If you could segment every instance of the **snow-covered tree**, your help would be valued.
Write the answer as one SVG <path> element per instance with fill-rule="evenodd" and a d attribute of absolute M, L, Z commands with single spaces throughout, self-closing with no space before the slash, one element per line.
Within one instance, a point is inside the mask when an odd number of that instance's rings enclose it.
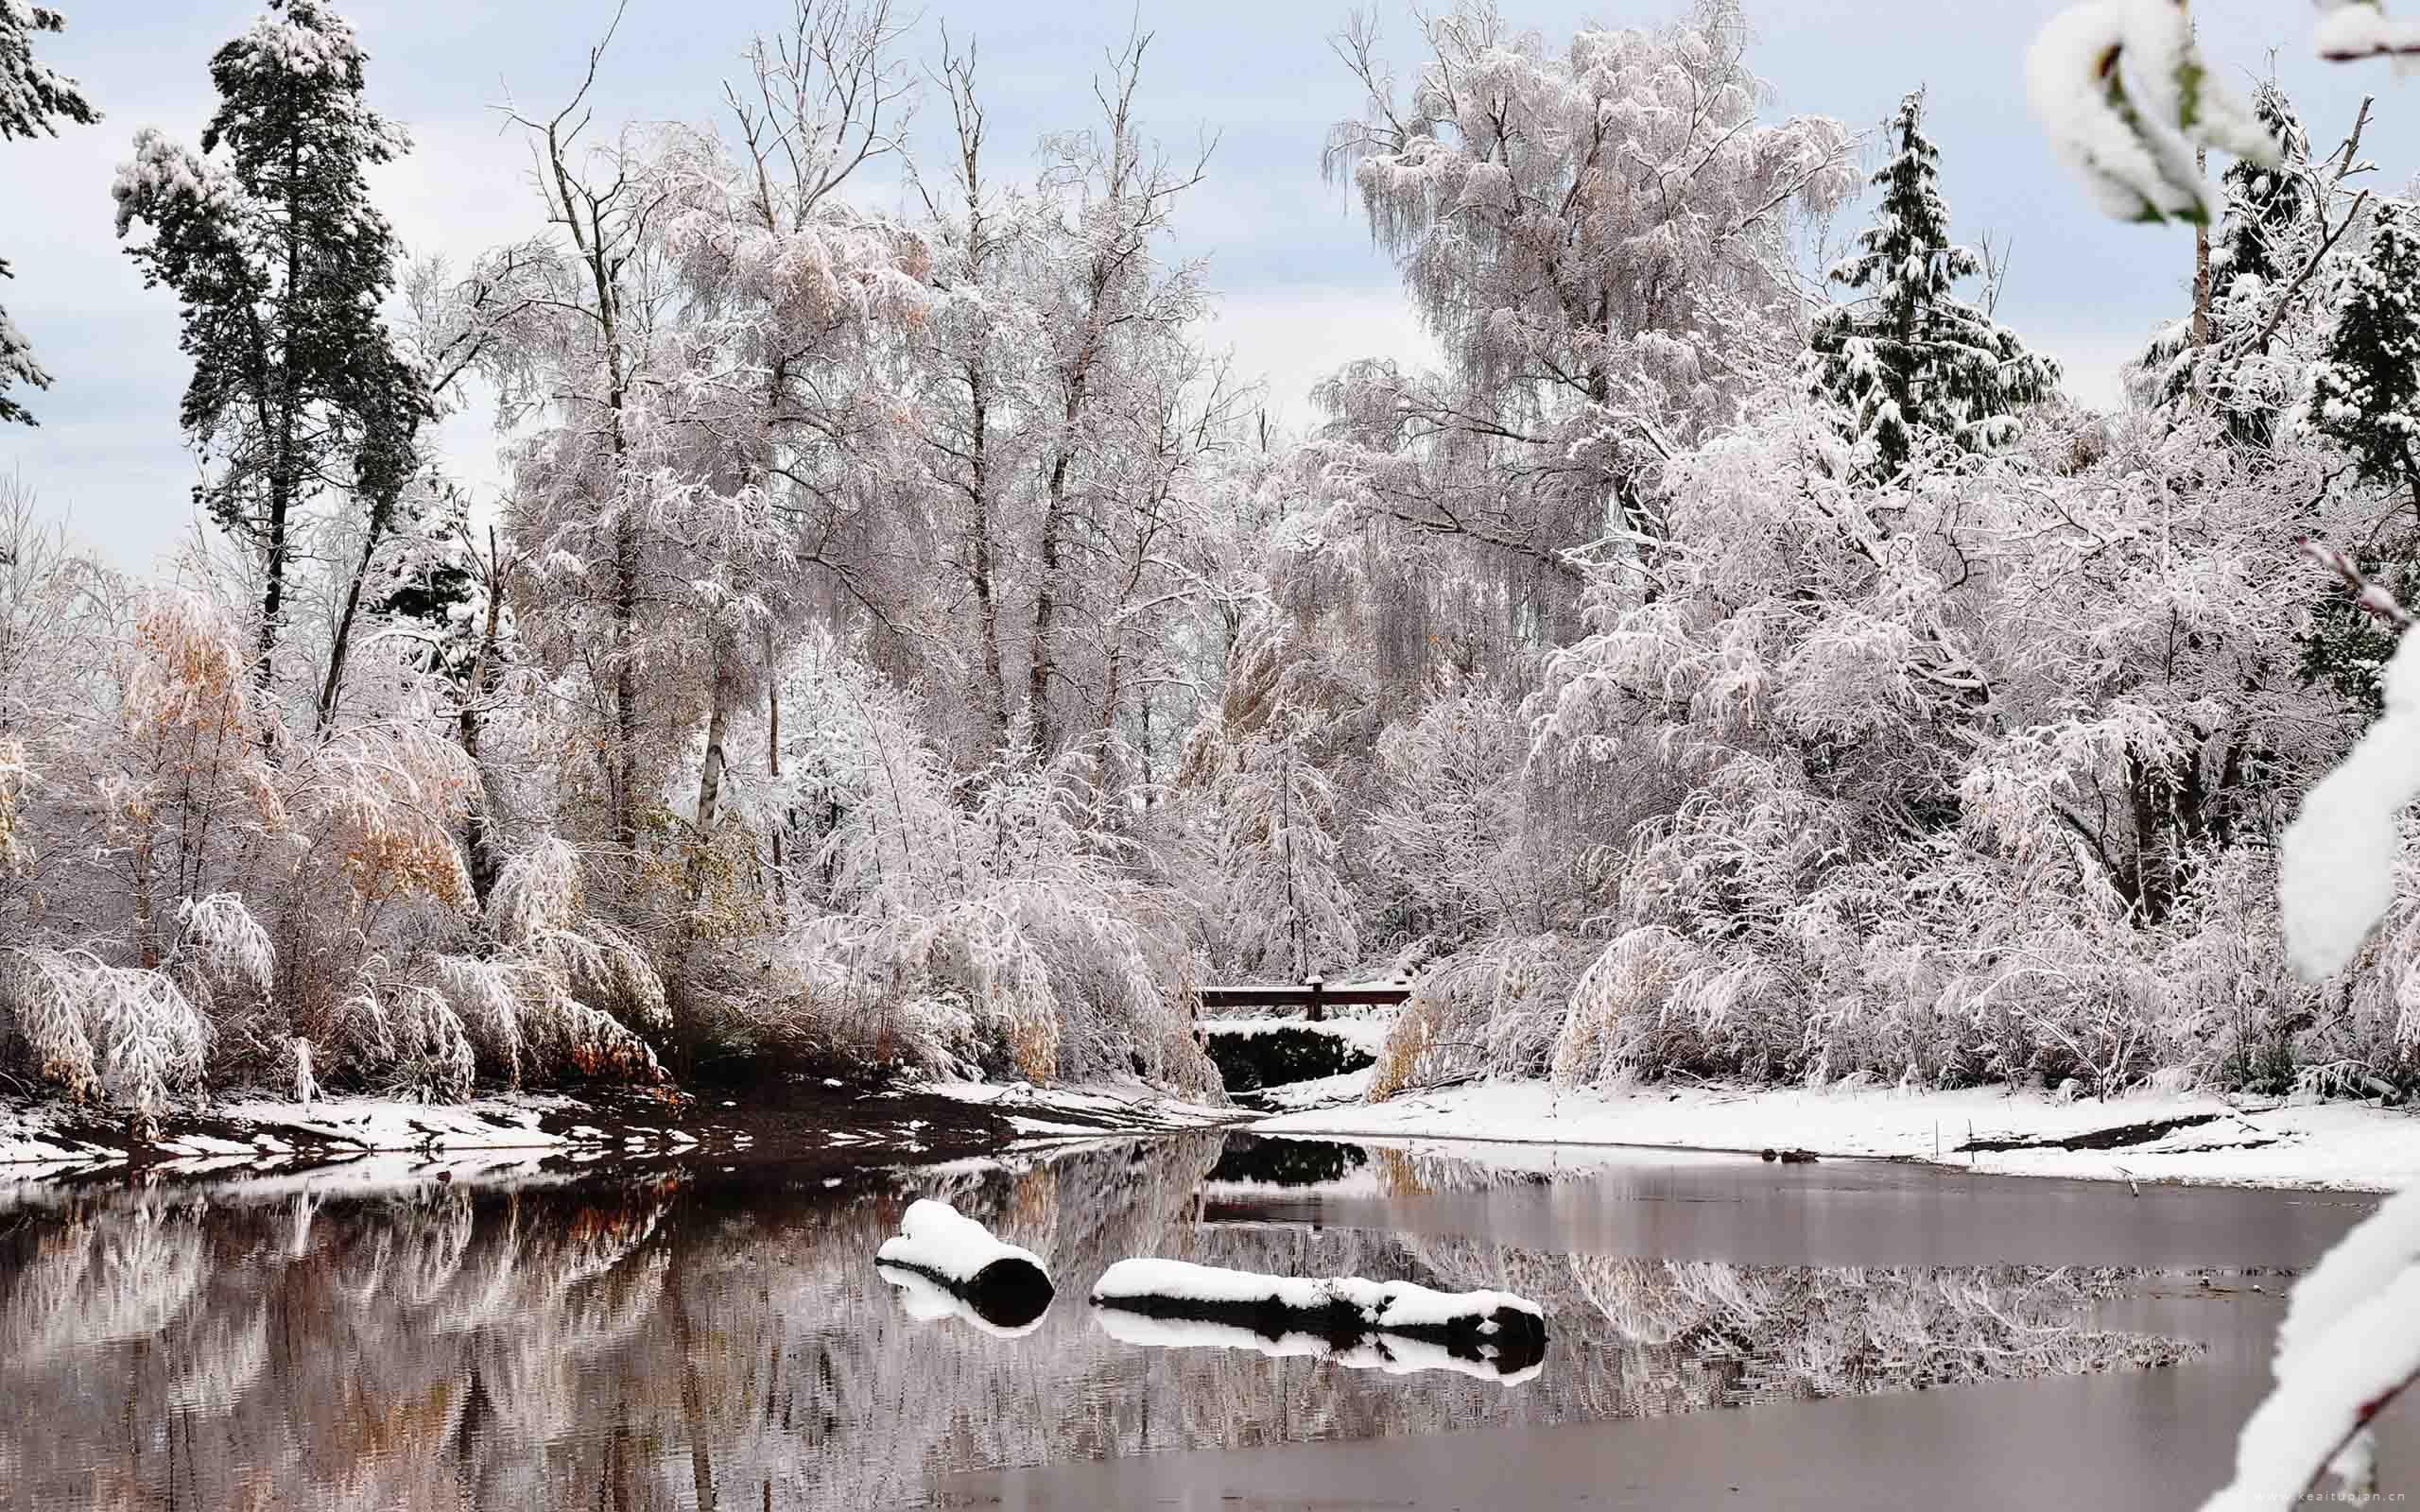
<path fill-rule="evenodd" d="M 64 21 L 58 11 L 20 0 L 0 0 L 0 143 L 39 134 L 56 135 L 55 119 L 91 125 L 100 118 L 77 83 L 39 61 L 32 54 L 33 34 L 63 30 Z M 29 346 L 0 307 L 0 422 L 35 423 L 29 410 L 8 396 L 8 388 L 21 383 L 34 388 L 49 387 L 51 377 L 33 359 Z M 11 276 L 5 259 L 0 260 L 0 279 Z"/>
<path fill-rule="evenodd" d="M 354 489 L 365 510 L 388 507 L 408 471 L 410 438 L 426 407 L 420 380 L 398 352 L 379 308 L 395 281 L 396 238 L 370 199 L 365 174 L 408 147 L 403 133 L 365 105 L 365 57 L 349 23 L 320 0 L 272 0 L 272 9 L 214 55 L 210 71 L 220 100 L 196 153 L 146 128 L 112 187 L 121 239 L 139 225 L 149 234 L 127 248 L 151 284 L 166 284 L 183 302 L 182 348 L 195 362 L 180 416 L 192 443 L 216 465 L 198 491 L 215 520 L 257 553 L 260 588 L 256 678 L 266 687 L 284 626 L 302 512 L 348 459 L 357 472 Z"/>
<path fill-rule="evenodd" d="M 1830 280 L 1862 293 L 1860 300 L 1819 314 L 1810 329 L 1807 374 L 1811 388 L 1847 410 L 1855 440 L 1876 470 L 1887 475 L 1904 467 L 1918 435 L 1934 434 L 1971 450 L 2004 446 L 2014 436 L 2017 412 L 2053 394 L 2060 375 L 2056 362 L 2028 351 L 2014 334 L 1996 324 L 1983 309 L 1957 299 L 1953 285 L 1984 270 L 1974 251 L 1948 242 L 1948 213 L 1937 188 L 1937 149 L 1922 130 L 1924 94 L 1909 94 L 1884 132 L 1889 159 L 1869 181 L 1883 190 L 1875 223 L 1858 237 L 1858 252 L 1831 268 Z"/>
<path fill-rule="evenodd" d="M 2414 507 L 2414 526 L 2420 527 L 2420 313 L 2412 308 L 2415 286 L 2420 286 L 2420 212 L 2405 204 L 2378 206 L 2366 246 L 2349 272 L 2322 361 L 2312 375 L 2311 424 L 2352 455 L 2363 479 L 2407 493 Z"/>
<path fill-rule="evenodd" d="M 1357 364 L 1332 379 L 1323 401 L 1340 423 L 1328 461 L 1339 492 L 1374 517 L 1562 570 L 1562 552 L 1648 523 L 1643 480 L 1663 459 L 1729 419 L 1763 371 L 1794 360 L 1799 341 L 1790 237 L 1795 218 L 1833 209 L 1854 184 L 1851 133 L 1826 117 L 1759 120 L 1761 84 L 1745 65 L 1746 25 L 1736 0 L 1704 0 L 1685 23 L 1659 29 L 1582 29 L 1562 49 L 1508 26 L 1493 6 L 1465 4 L 1425 20 L 1420 66 L 1400 85 L 1385 63 L 1374 26 L 1357 20 L 1338 43 L 1364 95 L 1360 113 L 1331 128 L 1322 168 L 1356 186 L 1374 237 L 1396 261 L 1413 305 L 1446 354 L 1446 370 L 1434 376 Z"/>
<path fill-rule="evenodd" d="M 2246 279 L 2273 284 L 2296 271 L 2289 240 L 2314 209 L 2314 196 L 2306 177 L 2310 163 L 2310 142 L 2305 126 L 2278 84 L 2271 78 L 2258 84 L 2252 102 L 2253 113 L 2266 134 L 2276 143 L 2280 161 L 2272 166 L 2251 159 L 2238 159 L 2222 171 L 2223 215 L 2211 243 L 2209 301 L 2214 310 L 2227 305 L 2236 284 Z"/>

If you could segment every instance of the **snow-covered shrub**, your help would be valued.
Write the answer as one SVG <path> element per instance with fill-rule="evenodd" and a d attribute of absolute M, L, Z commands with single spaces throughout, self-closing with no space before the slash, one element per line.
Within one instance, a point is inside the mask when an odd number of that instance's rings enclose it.
<path fill-rule="evenodd" d="M 210 1022 L 168 972 L 111 965 L 86 951 L 11 949 L 0 954 L 0 1004 L 30 1048 L 37 1073 L 78 1097 L 97 1096 L 128 1110 L 147 1125 L 167 1110 L 175 1096 L 199 1091 L 212 1036 Z"/>
<path fill-rule="evenodd" d="M 1092 763 L 1074 755 L 1046 764 L 1006 758 L 960 790 L 950 782 L 908 697 L 827 640 L 804 648 L 785 689 L 783 811 L 799 824 L 789 885 L 808 904 L 784 938 L 766 943 L 774 975 L 734 1009 L 769 1041 L 895 1059 L 947 1075 L 990 1069 L 1037 1079 L 1134 1078 L 1215 1096 L 1216 1074 L 1190 1036 L 1198 984 L 1191 920 L 1173 894 L 1142 876 Z"/>
<path fill-rule="evenodd" d="M 1403 930 L 1430 938 L 1446 951 L 1507 927 L 1541 927 L 1546 887 L 1540 877 L 1522 781 L 1528 736 L 1513 702 L 1488 689 L 1444 692 L 1413 718 L 1389 727 L 1377 744 L 1380 800 L 1367 820 L 1371 868 L 1386 903 L 1376 910 Z"/>
<path fill-rule="evenodd" d="M 1550 934 L 1489 939 L 1424 965 L 1380 1051 L 1368 1095 L 1375 1101 L 1403 1091 L 1478 1076 L 1511 1079 L 1537 1077 L 1548 1071 L 1555 1042 L 1567 1015 L 1572 988 L 1594 948 L 1572 936 Z"/>
<path fill-rule="evenodd" d="M 1597 769 L 1671 802 L 1632 823 L 1598 959 L 1575 991 L 1555 1062 L 1559 1075 L 1590 1081 L 1674 1071 L 1818 1082 L 1858 1071 L 1933 1085 L 2041 1079 L 2116 1091 L 2163 1067 L 2189 1065 L 2211 1076 L 2273 1076 L 2258 1047 L 2308 1030 L 2308 997 L 2256 942 L 2274 918 L 2239 894 L 2256 868 L 2242 843 L 2274 830 L 2276 782 L 2332 752 L 2342 712 L 2284 659 L 2308 578 L 2285 525 L 2317 473 L 2309 453 L 2244 454 L 2213 421 L 2139 422 L 2110 437 L 2079 472 L 2055 434 L 1997 458 L 1925 455 L 1898 485 L 1858 484 L 1830 438 L 1779 407 L 1668 467 L 1669 540 L 1636 573 L 1609 570 L 1590 592 L 1594 633 L 1554 659 L 1534 759 L 1556 771 Z"/>

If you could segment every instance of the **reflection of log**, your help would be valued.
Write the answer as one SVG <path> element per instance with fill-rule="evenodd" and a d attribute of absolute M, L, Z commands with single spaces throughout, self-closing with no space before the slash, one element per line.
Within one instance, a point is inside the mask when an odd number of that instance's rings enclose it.
<path fill-rule="evenodd" d="M 1048 1280 L 1022 1262 L 997 1262 L 964 1282 L 925 1266 L 877 1259 L 876 1269 L 883 1280 L 900 1290 L 901 1306 L 912 1316 L 928 1321 L 955 1315 L 975 1324 L 984 1332 L 1004 1337 L 1019 1337 L 1037 1328 L 1054 1295 Z"/>
<path fill-rule="evenodd" d="M 913 1282 L 924 1282 L 963 1304 L 965 1314 L 1011 1334 L 1030 1331 L 1053 1300 L 1054 1289 L 1043 1263 L 1028 1250 L 998 1241 L 979 1223 L 962 1216 L 945 1203 L 925 1198 L 911 1205 L 903 1216 L 900 1234 L 880 1246 L 876 1265 L 891 1284 L 903 1287 L 903 1302 L 914 1316 L 941 1316 L 949 1313 L 915 1290 Z"/>
<path fill-rule="evenodd" d="M 1103 1275 L 1091 1297 L 1093 1306 L 1158 1320 L 1173 1320 L 1231 1330 L 1276 1344 L 1291 1335 L 1317 1340 L 1340 1357 L 1381 1338 L 1441 1348 L 1455 1359 L 1491 1363 L 1501 1376 L 1527 1375 L 1543 1360 L 1546 1341 L 1545 1316 L 1533 1303 L 1510 1294 L 1489 1290 L 1452 1295 L 1405 1281 L 1376 1282 L 1354 1277 L 1310 1280 L 1277 1277 L 1168 1261 L 1139 1259 L 1120 1262 Z"/>

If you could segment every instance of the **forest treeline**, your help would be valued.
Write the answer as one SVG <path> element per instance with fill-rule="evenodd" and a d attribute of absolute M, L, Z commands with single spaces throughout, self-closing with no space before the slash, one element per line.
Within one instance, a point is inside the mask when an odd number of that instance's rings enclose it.
<path fill-rule="evenodd" d="M 887 0 L 802 0 L 692 124 L 615 124 L 610 33 L 572 98 L 512 119 L 534 162 L 527 238 L 458 266 L 408 256 L 370 194 L 368 170 L 411 149 L 348 23 L 323 0 L 282 0 L 208 61 L 219 108 L 196 146 L 143 131 L 113 183 L 119 234 L 195 363 L 181 414 L 211 528 L 154 579 L 110 571 L 36 512 L 30 478 L 0 496 L 0 1071 L 147 1116 L 211 1088 L 332 1086 L 458 1098 L 475 1087 L 805 1066 L 1149 1083 L 1215 1096 L 1192 1026 L 1203 980 L 1416 971 L 1377 1091 L 1473 1076 L 2187 1085 L 2398 1092 L 2417 1080 L 2413 910 L 2401 904 L 2356 968 L 2315 988 L 2295 980 L 2277 938 L 2273 844 L 2293 799 L 2374 713 L 2388 642 L 2297 549 L 2335 541 L 2396 588 L 2420 552 L 2420 219 L 2360 151 L 2366 114 L 2323 150 L 2273 86 L 2257 102 L 2284 166 L 2230 166 L 2175 320 L 2148 340 L 2120 412 L 2089 411 L 1992 311 L 2003 267 L 1955 242 L 1918 92 L 1876 131 L 1767 112 L 1737 0 L 1704 0 L 1675 24 L 1546 40 L 1475 4 L 1412 25 L 1410 73 L 1359 23 L 1338 37 L 1340 122 L 1304 156 L 1352 190 L 1442 360 L 1345 362 L 1316 389 L 1317 422 L 1285 430 L 1213 344 L 1204 268 L 1170 228 L 1216 158 L 1163 146 L 1141 125 L 1159 58 L 1135 35 L 1024 178 L 1002 172 L 977 44 L 913 32 Z M 0 139 L 96 126 L 100 107 L 37 57 L 57 14 L 0 0 Z M 493 396 L 506 484 L 477 498 L 445 473 L 434 422 Z M 40 354 L 0 316 L 0 419 L 40 419 Z"/>

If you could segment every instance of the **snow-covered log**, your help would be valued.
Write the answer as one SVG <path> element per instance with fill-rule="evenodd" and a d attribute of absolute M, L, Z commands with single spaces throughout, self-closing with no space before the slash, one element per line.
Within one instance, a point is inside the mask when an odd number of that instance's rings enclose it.
<path fill-rule="evenodd" d="M 1055 1292 L 1046 1266 L 1031 1251 L 1000 1241 L 982 1224 L 960 1214 L 947 1203 L 922 1198 L 909 1206 L 901 1220 L 900 1233 L 881 1245 L 875 1260 L 886 1280 L 906 1289 L 901 1301 L 914 1316 L 935 1317 L 959 1311 L 955 1305 L 945 1308 L 909 1282 L 918 1280 L 963 1304 L 966 1315 L 1010 1336 L 1029 1331 L 1050 1305 Z"/>
<path fill-rule="evenodd" d="M 1250 1349 L 1271 1358 L 1305 1356 L 1329 1360 L 1349 1368 L 1371 1369 L 1396 1376 L 1441 1369 L 1510 1386 L 1526 1383 L 1543 1372 L 1543 1352 L 1508 1346 L 1464 1349 L 1426 1338 L 1392 1333 L 1369 1333 L 1341 1349 L 1329 1339 L 1313 1333 L 1288 1332 L 1272 1338 L 1248 1327 L 1183 1317 L 1156 1316 L 1104 1303 L 1094 1315 L 1104 1332 L 1121 1342 L 1151 1348 L 1215 1348 Z"/>
<path fill-rule="evenodd" d="M 1356 1277 L 1315 1279 L 1287 1278 L 1165 1260 L 1138 1258 L 1118 1262 L 1101 1276 L 1091 1296 L 1093 1306 L 1149 1318 L 1219 1326 L 1275 1343 L 1292 1336 L 1316 1341 L 1340 1356 L 1365 1347 L 1383 1334 L 1389 1350 L 1399 1341 L 1434 1346 L 1465 1360 L 1491 1363 L 1500 1375 L 1512 1375 L 1535 1367 L 1543 1358 L 1546 1337 L 1544 1312 L 1524 1297 L 1491 1290 L 1449 1294 L 1407 1281 L 1374 1281 Z"/>

